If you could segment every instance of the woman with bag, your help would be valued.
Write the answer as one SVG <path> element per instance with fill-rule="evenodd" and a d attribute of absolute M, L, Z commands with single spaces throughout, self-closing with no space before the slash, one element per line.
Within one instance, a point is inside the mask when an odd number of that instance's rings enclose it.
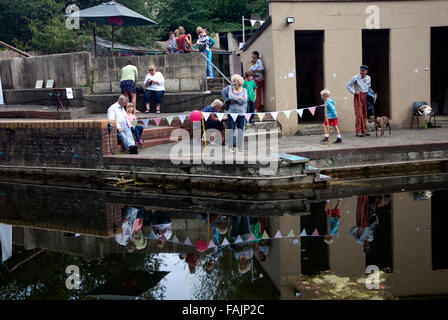
<path fill-rule="evenodd" d="M 190 34 L 186 35 L 185 33 L 185 29 L 181 26 L 179 26 L 178 30 L 179 34 L 176 40 L 177 50 L 178 48 L 179 53 L 188 53 L 193 51 L 191 46 L 192 44 L 192 39 Z"/>
<path fill-rule="evenodd" d="M 151 98 L 154 94 L 156 98 L 156 113 L 159 114 L 160 112 L 160 106 L 162 101 L 162 97 L 165 92 L 165 80 L 161 72 L 156 71 L 155 65 L 151 64 L 148 68 L 149 73 L 147 75 L 144 81 L 145 91 L 145 97 L 146 109 L 145 113 L 150 113 L 150 107 Z"/>

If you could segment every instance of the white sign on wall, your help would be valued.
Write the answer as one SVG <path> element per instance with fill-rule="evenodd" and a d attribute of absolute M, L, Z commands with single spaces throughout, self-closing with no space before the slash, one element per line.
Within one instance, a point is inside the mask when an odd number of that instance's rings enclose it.
<path fill-rule="evenodd" d="M 4 104 L 3 93 L 2 89 L 1 76 L 0 79 L 0 105 L 3 105 Z"/>

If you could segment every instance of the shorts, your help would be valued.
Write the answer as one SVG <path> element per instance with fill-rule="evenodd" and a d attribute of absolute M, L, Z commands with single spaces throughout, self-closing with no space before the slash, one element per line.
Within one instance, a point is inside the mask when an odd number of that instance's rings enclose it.
<path fill-rule="evenodd" d="M 329 125 L 334 127 L 338 126 L 338 119 L 336 118 L 334 119 L 328 119 Z M 327 121 L 325 120 L 323 125 L 327 126 Z"/>
<path fill-rule="evenodd" d="M 136 93 L 136 89 L 135 82 L 132 80 L 125 80 L 120 82 L 121 93 L 129 92 Z"/>

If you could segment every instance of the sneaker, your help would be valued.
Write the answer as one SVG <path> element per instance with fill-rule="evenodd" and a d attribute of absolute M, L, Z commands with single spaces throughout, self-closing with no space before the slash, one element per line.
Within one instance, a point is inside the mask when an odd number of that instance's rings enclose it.
<path fill-rule="evenodd" d="M 334 142 L 335 143 L 342 143 L 342 139 L 341 138 L 337 138 Z"/>
<path fill-rule="evenodd" d="M 144 140 L 140 139 L 138 142 L 139 144 L 143 144 Z"/>
<path fill-rule="evenodd" d="M 357 133 L 356 136 L 359 137 L 364 137 L 364 134 L 360 133 Z"/>
<path fill-rule="evenodd" d="M 328 140 L 328 137 L 325 137 L 319 142 L 328 142 L 329 138 Z"/>

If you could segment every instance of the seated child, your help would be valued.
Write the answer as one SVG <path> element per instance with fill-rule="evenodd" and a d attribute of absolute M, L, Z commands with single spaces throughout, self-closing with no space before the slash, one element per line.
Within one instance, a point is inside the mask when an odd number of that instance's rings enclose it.
<path fill-rule="evenodd" d="M 135 139 L 138 144 L 140 145 L 144 142 L 141 138 L 144 129 L 142 125 L 137 125 L 137 120 L 135 114 L 135 108 L 133 104 L 132 103 L 128 103 L 126 107 L 126 111 L 128 120 L 130 124 L 132 133 L 135 135 Z"/>

